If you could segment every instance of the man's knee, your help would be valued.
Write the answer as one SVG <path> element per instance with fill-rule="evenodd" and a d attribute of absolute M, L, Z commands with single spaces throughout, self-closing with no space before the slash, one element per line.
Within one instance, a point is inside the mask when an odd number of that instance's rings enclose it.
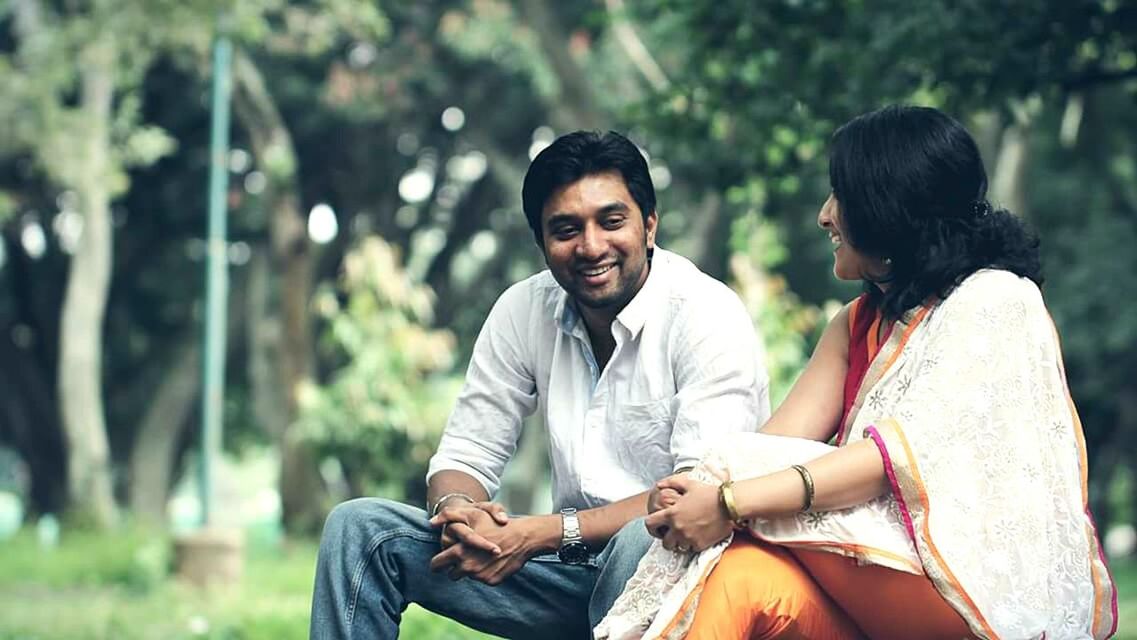
<path fill-rule="evenodd" d="M 347 542 L 354 544 L 361 542 L 360 538 L 368 537 L 382 531 L 405 527 L 427 528 L 425 512 L 397 502 L 380 498 L 356 498 L 338 504 L 328 515 L 325 521 L 321 541 L 322 546 L 335 545 Z"/>

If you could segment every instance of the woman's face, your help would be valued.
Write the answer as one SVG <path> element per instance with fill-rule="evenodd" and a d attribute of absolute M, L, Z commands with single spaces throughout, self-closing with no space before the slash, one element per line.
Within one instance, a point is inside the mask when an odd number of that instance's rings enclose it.
<path fill-rule="evenodd" d="M 840 280 L 862 280 L 877 281 L 887 274 L 887 268 L 880 259 L 868 256 L 855 249 L 846 239 L 841 222 L 838 203 L 834 195 L 830 194 L 819 212 L 817 220 L 819 226 L 828 233 L 834 248 L 834 275 Z"/>

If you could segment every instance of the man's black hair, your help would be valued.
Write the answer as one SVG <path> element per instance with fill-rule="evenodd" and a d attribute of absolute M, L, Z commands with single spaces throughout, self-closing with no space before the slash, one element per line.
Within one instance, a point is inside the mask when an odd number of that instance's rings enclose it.
<path fill-rule="evenodd" d="M 614 170 L 620 173 L 630 194 L 640 209 L 646 226 L 647 217 L 656 209 L 656 196 L 646 160 L 635 144 L 621 134 L 611 131 L 604 134 L 592 131 L 578 131 L 561 136 L 538 154 L 531 164 L 525 176 L 522 191 L 522 204 L 529 225 L 538 244 L 543 247 L 541 216 L 546 202 L 556 190 L 585 176 Z"/>

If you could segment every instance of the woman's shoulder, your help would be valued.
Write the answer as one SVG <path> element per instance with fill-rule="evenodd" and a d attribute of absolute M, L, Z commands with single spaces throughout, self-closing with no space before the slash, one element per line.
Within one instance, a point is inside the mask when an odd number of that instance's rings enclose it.
<path fill-rule="evenodd" d="M 866 292 L 845 304 L 835 316 L 834 320 L 841 319 L 846 326 L 850 336 L 866 330 L 873 322 L 878 312 L 878 306 L 874 298 Z"/>
<path fill-rule="evenodd" d="M 1033 313 L 1045 310 L 1040 289 L 1032 280 L 1003 269 L 988 268 L 979 270 L 964 279 L 951 293 L 943 303 L 945 307 L 992 313 L 1002 310 L 1012 310 L 1022 313 Z"/>

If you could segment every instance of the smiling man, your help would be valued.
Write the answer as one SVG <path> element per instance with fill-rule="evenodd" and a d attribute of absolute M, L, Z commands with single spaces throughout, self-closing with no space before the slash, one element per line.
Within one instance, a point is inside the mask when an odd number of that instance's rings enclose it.
<path fill-rule="evenodd" d="M 396 638 L 401 613 L 412 602 L 483 631 L 513 638 L 587 638 L 618 595 L 651 541 L 642 522 L 649 500 L 665 499 L 653 492 L 655 481 L 692 467 L 712 440 L 731 432 L 756 430 L 769 416 L 768 384 L 760 343 L 737 295 L 681 257 L 656 247 L 656 199 L 647 164 L 636 146 L 617 133 L 576 132 L 559 138 L 536 157 L 525 176 L 522 205 L 548 269 L 508 288 L 494 305 L 476 342 L 465 382 L 428 473 L 428 511 L 377 498 L 356 499 L 338 506 L 328 518 L 321 543 L 313 603 L 312 638 Z M 555 514 L 513 517 L 492 500 L 507 462 L 514 454 L 524 418 L 539 411 L 548 429 Z"/>

